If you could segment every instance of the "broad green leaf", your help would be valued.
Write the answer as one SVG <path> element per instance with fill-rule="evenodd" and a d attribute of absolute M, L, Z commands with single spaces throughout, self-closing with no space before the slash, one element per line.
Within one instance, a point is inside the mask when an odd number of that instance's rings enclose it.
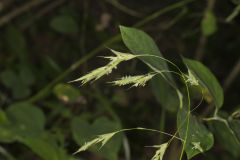
<path fill-rule="evenodd" d="M 45 160 L 69 160 L 70 158 L 64 149 L 57 145 L 57 143 L 54 139 L 54 137 L 48 134 L 44 133 L 39 136 L 35 137 L 26 137 L 21 140 L 21 142 L 27 146 L 35 153 L 40 157 Z"/>
<path fill-rule="evenodd" d="M 42 133 L 44 129 L 45 117 L 42 111 L 36 107 L 30 104 L 24 103 L 18 103 L 8 107 L 5 114 L 7 121 L 5 121 L 5 123 L 0 124 L 1 131 L 0 134 L 0 141 L 2 142 L 9 143 L 14 141 L 23 139 L 23 137 L 37 136 L 38 135 Z"/>
<path fill-rule="evenodd" d="M 19 103 L 12 105 L 7 108 L 6 113 L 1 114 L 5 114 L 4 119 L 8 119 L 0 123 L 0 142 L 6 143 L 10 143 L 16 141 L 17 141 L 27 146 L 35 153 L 40 157 L 45 160 L 70 160 L 71 157 L 68 157 L 64 149 L 59 146 L 55 138 L 44 130 L 45 118 L 44 113 L 40 109 L 35 106 L 31 104 L 23 103 Z"/>
<path fill-rule="evenodd" d="M 218 120 L 210 121 L 209 124 L 216 138 L 221 145 L 230 153 L 235 157 L 237 158 L 238 157 L 239 159 L 240 155 L 239 149 L 240 147 L 240 142 L 233 130 L 230 126 L 228 122 L 229 121 L 223 120 L 225 119 L 222 119 Z M 236 126 L 232 126 L 233 128 Z M 236 127 L 235 129 L 237 129 Z"/>
<path fill-rule="evenodd" d="M 187 154 L 188 159 L 190 159 L 196 155 L 200 153 L 202 153 L 208 150 L 212 147 L 214 143 L 214 139 L 212 133 L 199 121 L 198 121 L 196 117 L 190 114 L 189 113 L 190 118 L 189 116 L 188 134 L 185 147 L 185 151 Z M 185 139 L 186 135 L 187 125 L 187 115 L 188 115 L 186 110 L 184 107 L 181 109 L 179 109 L 177 119 L 177 124 L 180 138 Z"/>
<path fill-rule="evenodd" d="M 43 112 L 38 108 L 37 107 L 30 104 L 24 103 L 17 103 L 19 104 L 14 104 L 8 107 L 6 111 L 7 116 L 8 116 L 11 121 L 15 126 L 15 127 L 19 127 L 19 129 L 24 131 L 25 132 L 29 130 L 29 133 L 27 134 L 30 134 L 30 132 L 38 133 L 42 131 L 43 131 L 45 122 L 45 116 Z"/>
<path fill-rule="evenodd" d="M 133 54 L 142 55 L 142 54 L 147 55 L 153 55 L 157 56 L 162 57 L 162 55 L 157 46 L 151 37 L 142 31 L 134 28 L 125 27 L 120 25 L 120 29 L 122 37 L 124 43 Z M 170 87 L 162 76 L 156 76 L 156 77 L 152 79 L 152 88 L 154 93 L 157 98 L 157 99 L 162 106 L 163 107 L 169 111 L 176 111 L 179 103 L 176 92 L 174 90 L 171 86 Z M 162 60 L 154 57 L 142 57 L 141 60 L 145 63 L 149 64 L 155 68 L 159 70 L 168 70 L 168 66 L 165 61 Z M 175 83 L 170 73 L 163 74 L 168 80 L 169 81 L 175 85 Z M 171 101 L 170 99 L 165 97 L 171 97 Z"/>
<path fill-rule="evenodd" d="M 217 108 L 220 108 L 223 104 L 224 99 L 223 90 L 215 76 L 212 73 L 208 68 L 201 63 L 197 61 L 185 58 L 183 58 L 183 61 L 188 68 L 197 79 L 202 87 L 208 90 L 208 91 L 212 97 L 214 103 Z"/>
<path fill-rule="evenodd" d="M 53 91 L 56 96 L 60 99 L 65 102 L 74 102 L 79 98 L 80 94 L 79 90 L 68 84 L 58 84 L 54 87 Z"/>
<path fill-rule="evenodd" d="M 115 122 L 109 120 L 105 118 L 101 118 L 97 119 L 91 124 L 84 120 L 80 117 L 76 117 L 72 120 L 71 127 L 73 136 L 76 142 L 81 146 L 86 142 L 90 141 L 95 138 L 96 138 L 97 135 L 104 134 L 120 130 L 119 124 Z M 99 150 L 100 146 L 96 146 L 91 148 L 90 150 L 101 155 L 107 159 L 110 160 L 117 160 L 118 158 L 118 151 L 120 150 L 121 142 L 121 137 L 118 136 L 120 135 L 116 135 L 105 145 Z"/>
<path fill-rule="evenodd" d="M 217 23 L 216 18 L 214 14 L 211 10 L 207 10 L 203 19 L 201 23 L 202 31 L 203 35 L 208 36 L 212 35 L 213 34 L 217 31 Z"/>
<path fill-rule="evenodd" d="M 176 91 L 175 91 L 167 84 L 166 83 L 164 79 L 160 76 L 156 76 L 150 81 L 151 83 L 152 89 L 155 96 L 158 102 L 159 103 L 163 106 L 162 107 L 168 111 L 172 112 L 176 112 L 180 102 L 179 101 L 177 97 Z"/>
<path fill-rule="evenodd" d="M 51 28 L 52 28 L 56 31 L 64 34 L 73 33 L 77 33 L 79 31 L 79 27 L 77 23 L 73 17 L 66 15 L 61 15 L 56 17 L 55 17 L 51 20 L 50 24 Z"/>

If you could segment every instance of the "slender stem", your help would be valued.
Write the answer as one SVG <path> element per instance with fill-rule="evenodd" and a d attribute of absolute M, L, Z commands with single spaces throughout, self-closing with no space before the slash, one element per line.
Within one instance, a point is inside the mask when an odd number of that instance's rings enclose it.
<path fill-rule="evenodd" d="M 137 12 L 136 11 L 125 6 L 120 3 L 116 0 L 105 0 L 105 1 L 118 9 L 123 12 L 131 16 L 138 17 L 139 18 L 143 16 L 141 13 Z"/>
<path fill-rule="evenodd" d="M 236 7 L 230 15 L 226 18 L 226 22 L 228 22 L 228 23 L 232 21 L 235 17 L 237 17 L 240 12 L 240 4 L 236 6 Z"/>
<path fill-rule="evenodd" d="M 181 141 L 185 141 L 179 137 L 178 137 L 175 135 L 170 134 L 166 132 L 161 131 L 154 129 L 145 128 L 139 127 L 135 127 L 137 128 L 133 128 L 123 129 L 116 132 L 118 133 L 128 131 L 136 130 L 145 131 L 157 132 L 171 137 L 177 139 Z"/>
<path fill-rule="evenodd" d="M 187 125 L 186 123 L 187 126 L 185 134 L 184 143 L 183 141 L 183 146 L 180 157 L 180 160 L 182 160 L 186 144 L 188 138 L 189 126 L 190 115 L 191 111 L 190 106 L 191 105 L 190 96 L 189 89 L 185 79 L 184 77 L 184 80 L 187 91 L 188 106 L 187 115 Z"/>
<path fill-rule="evenodd" d="M 1 146 L 0 147 L 0 154 L 1 154 L 9 160 L 16 160 L 15 156 L 14 158 L 13 156 L 14 155 L 12 155 L 6 150 Z"/>
<path fill-rule="evenodd" d="M 35 7 L 42 4 L 43 3 L 47 2 L 49 0 L 39 0 L 37 1 L 31 1 L 16 9 L 15 9 L 11 12 L 6 15 L 2 16 L 0 19 L 0 27 L 1 27 L 6 24 L 13 19 L 27 11 L 34 7 Z"/>
<path fill-rule="evenodd" d="M 139 22 L 135 25 L 133 26 L 136 27 L 140 27 L 149 22 L 166 13 L 170 11 L 174 10 L 178 8 L 180 8 L 184 6 L 189 3 L 193 2 L 195 0 L 183 0 L 181 1 L 180 1 L 171 5 L 168 6 L 154 13 L 143 20 Z"/>

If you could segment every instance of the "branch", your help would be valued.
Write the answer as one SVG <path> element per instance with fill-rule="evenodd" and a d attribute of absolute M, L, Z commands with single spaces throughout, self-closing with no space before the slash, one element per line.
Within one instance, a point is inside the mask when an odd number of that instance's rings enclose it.
<path fill-rule="evenodd" d="M 42 17 L 62 4 L 68 0 L 56 0 L 52 2 L 47 5 L 43 8 L 30 19 L 24 23 L 20 25 L 21 30 L 25 30 L 26 29 L 34 23 L 34 22 Z"/>
<path fill-rule="evenodd" d="M 239 58 L 237 63 L 236 64 L 233 68 L 229 75 L 227 77 L 225 81 L 224 80 L 224 84 L 223 86 L 225 93 L 227 90 L 236 78 L 240 72 L 240 58 Z"/>
<path fill-rule="evenodd" d="M 202 32 L 201 35 L 199 39 L 198 45 L 195 53 L 195 59 L 199 61 L 201 61 L 203 58 L 205 51 L 204 52 L 208 39 L 207 35 L 206 37 Z M 207 2 L 207 6 L 205 10 L 205 15 L 209 10 L 213 10 L 214 6 L 216 1 L 214 0 L 207 0 L 208 4 Z M 204 15 L 203 19 L 205 17 Z"/>
<path fill-rule="evenodd" d="M 27 11 L 34 7 L 35 7 L 43 3 L 49 1 L 47 0 L 33 0 L 28 3 L 14 10 L 6 15 L 1 17 L 0 20 L 0 27 L 4 26 L 6 24 L 13 19 Z"/>

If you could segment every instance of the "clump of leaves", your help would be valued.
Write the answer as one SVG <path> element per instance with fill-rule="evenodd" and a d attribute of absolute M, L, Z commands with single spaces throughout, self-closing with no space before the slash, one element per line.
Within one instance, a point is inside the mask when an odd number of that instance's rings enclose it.
<path fill-rule="evenodd" d="M 214 142 L 213 138 L 213 134 L 220 134 L 218 133 L 209 131 L 208 127 L 201 121 L 203 120 L 207 120 L 207 122 L 218 121 L 219 124 L 223 120 L 232 136 L 237 140 L 235 133 L 229 126 L 229 122 L 219 117 L 219 111 L 223 104 L 223 91 L 219 83 L 211 71 L 200 62 L 182 57 L 183 62 L 186 66 L 188 72 L 184 73 L 178 66 L 169 60 L 165 59 L 152 39 L 145 33 L 134 28 L 130 28 L 121 26 L 120 28 L 123 40 L 125 44 L 132 53 L 123 53 L 115 50 L 111 50 L 116 56 L 103 57 L 110 60 L 108 64 L 102 67 L 98 68 L 83 76 L 71 82 L 76 82 L 80 81 L 82 84 L 99 79 L 100 78 L 111 73 L 113 69 L 116 69 L 121 62 L 130 60 L 137 58 L 143 61 L 149 68 L 150 72 L 145 74 L 132 76 L 125 76 L 114 81 L 110 82 L 110 84 L 121 86 L 130 85 L 133 87 L 145 86 L 148 81 L 155 81 L 152 84 L 155 89 L 157 84 L 162 86 L 164 92 L 154 92 L 162 104 L 164 106 L 171 102 L 178 102 L 178 106 L 173 110 L 178 110 L 177 117 L 177 129 L 174 135 L 169 134 L 162 131 L 158 131 L 160 133 L 172 136 L 167 142 L 159 145 L 152 146 L 157 149 L 151 160 L 162 160 L 166 150 L 171 143 L 173 139 L 177 139 L 181 141 L 183 146 L 179 159 L 182 160 L 185 150 L 188 160 L 199 154 L 207 151 L 212 147 Z M 206 101 L 215 105 L 215 110 L 212 118 L 200 119 L 192 114 L 192 111 L 201 105 L 192 106 L 190 93 L 189 90 L 190 87 L 198 87 L 201 94 L 208 94 L 211 98 L 211 100 Z M 125 129 L 101 135 L 96 138 L 84 144 L 76 153 L 87 150 L 90 147 L 100 143 L 102 148 L 115 134 L 125 131 L 132 130 L 134 129 Z M 183 87 L 176 85 L 173 74 L 177 75 L 182 80 L 185 87 L 184 91 L 182 91 Z M 139 128 L 134 128 L 138 130 L 156 131 L 155 129 Z M 170 65 L 176 70 L 169 70 L 168 65 Z M 216 128 L 218 124 L 214 123 L 212 128 Z M 173 94 L 172 90 L 175 90 L 175 96 L 172 96 Z M 240 156 L 234 152 L 234 157 Z M 224 139 L 223 135 L 218 137 Z M 170 95 L 171 99 L 166 98 Z M 234 121 L 234 127 L 236 127 L 235 123 Z M 176 136 L 178 133 L 179 137 Z"/>

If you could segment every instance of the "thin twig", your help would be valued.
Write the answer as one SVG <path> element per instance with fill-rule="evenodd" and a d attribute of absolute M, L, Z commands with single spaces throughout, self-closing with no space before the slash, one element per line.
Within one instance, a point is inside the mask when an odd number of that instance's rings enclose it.
<path fill-rule="evenodd" d="M 240 72 L 240 58 L 239 58 L 237 63 L 236 64 L 233 68 L 231 72 L 229 74 L 224 82 L 224 83 L 223 87 L 225 92 L 227 91 L 230 86 L 239 74 Z"/>
<path fill-rule="evenodd" d="M 25 30 L 26 29 L 34 23 L 34 22 L 42 17 L 48 13 L 61 5 L 65 2 L 67 1 L 65 0 L 56 0 L 52 2 L 47 5 L 43 8 L 36 14 L 30 19 L 28 20 L 24 23 L 20 25 L 21 30 Z"/>
<path fill-rule="evenodd" d="M 5 10 L 10 6 L 11 6 L 11 4 L 15 1 L 11 0 L 1 0 L 0 3 L 0 12 L 4 11 Z"/>
<path fill-rule="evenodd" d="M 116 0 L 104 0 L 107 2 L 123 12 L 129 15 L 140 18 L 143 17 L 143 14 L 142 14 L 127 7 L 123 5 Z"/>
<path fill-rule="evenodd" d="M 238 5 L 237 5 L 231 14 L 226 18 L 226 22 L 229 23 L 236 17 L 239 15 L 240 11 L 240 4 Z"/>
<path fill-rule="evenodd" d="M 27 11 L 43 3 L 49 1 L 47 0 L 33 0 L 28 3 L 16 9 L 4 16 L 0 18 L 0 27 L 4 26 L 6 24 L 13 19 Z"/>

